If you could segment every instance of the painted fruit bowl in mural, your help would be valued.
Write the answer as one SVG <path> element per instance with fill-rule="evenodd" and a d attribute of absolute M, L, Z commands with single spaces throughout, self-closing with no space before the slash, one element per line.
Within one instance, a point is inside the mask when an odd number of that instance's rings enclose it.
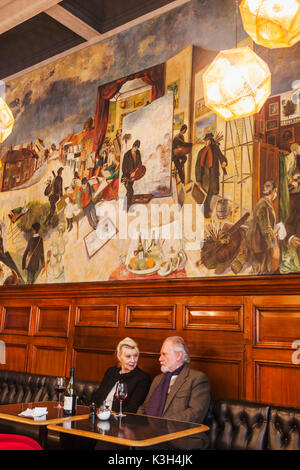
<path fill-rule="evenodd" d="M 160 266 L 159 265 L 154 259 L 150 257 L 141 259 L 140 261 L 137 257 L 133 257 L 128 264 L 127 268 L 130 273 L 137 275 L 149 275 L 154 273 L 158 271 Z"/>

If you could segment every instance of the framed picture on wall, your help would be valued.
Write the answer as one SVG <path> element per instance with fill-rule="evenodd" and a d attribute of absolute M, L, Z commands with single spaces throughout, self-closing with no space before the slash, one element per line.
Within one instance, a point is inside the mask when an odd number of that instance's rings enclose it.
<path fill-rule="evenodd" d="M 260 119 L 259 122 L 259 132 L 260 134 L 264 134 L 265 132 L 265 123 L 264 119 Z"/>
<path fill-rule="evenodd" d="M 284 143 L 294 143 L 295 141 L 295 132 L 294 127 L 289 127 L 291 128 L 281 130 L 280 134 L 281 140 Z"/>
<path fill-rule="evenodd" d="M 277 144 L 277 136 L 274 134 L 268 134 L 266 137 L 267 143 L 271 145 L 276 146 Z"/>
<path fill-rule="evenodd" d="M 184 114 L 183 112 L 175 115 L 174 116 L 174 130 L 180 130 L 181 127 L 184 123 Z"/>
<path fill-rule="evenodd" d="M 173 92 L 174 104 L 174 109 L 177 109 L 179 106 L 179 80 L 175 80 L 177 81 L 172 82 L 167 85 L 167 90 Z"/>
<path fill-rule="evenodd" d="M 207 107 L 205 106 L 205 102 L 203 97 L 195 102 L 195 119 L 196 119 L 207 113 L 211 112 L 211 110 Z"/>
<path fill-rule="evenodd" d="M 279 107 L 277 102 L 273 102 L 275 103 L 270 103 L 269 106 L 269 116 L 271 116 L 278 115 L 279 113 Z"/>
<path fill-rule="evenodd" d="M 278 129 L 279 125 L 279 120 L 277 119 L 273 119 L 271 120 L 267 120 L 266 123 L 266 131 L 270 131 L 276 129 Z"/>
<path fill-rule="evenodd" d="M 104 219 L 99 222 L 97 228 L 86 235 L 84 238 L 85 245 L 88 257 L 90 258 L 94 256 L 106 243 L 116 235 L 118 231 L 117 229 L 109 217 L 105 217 Z"/>

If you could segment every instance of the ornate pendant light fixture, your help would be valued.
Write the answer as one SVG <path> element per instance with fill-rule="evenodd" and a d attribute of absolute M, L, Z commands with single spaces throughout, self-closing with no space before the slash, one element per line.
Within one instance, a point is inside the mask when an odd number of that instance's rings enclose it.
<path fill-rule="evenodd" d="M 271 92 L 271 74 L 268 65 L 252 50 L 248 47 L 237 48 L 237 28 L 238 0 L 236 0 L 236 14 L 235 18 L 236 30 L 236 48 L 221 51 L 209 66 L 203 75 L 203 87 L 204 91 L 205 105 L 226 121 L 236 119 L 258 113 Z"/>
<path fill-rule="evenodd" d="M 236 119 L 256 113 L 260 110 L 266 100 L 271 92 L 271 74 L 268 65 L 248 47 L 244 47 L 221 51 L 210 65 L 203 75 L 204 95 L 206 106 L 213 110 L 217 114 L 225 120 Z"/>
<path fill-rule="evenodd" d="M 14 124 L 14 118 L 12 113 L 10 109 L 4 100 L 0 96 L 0 143 L 1 143 L 9 136 L 12 131 Z"/>
<path fill-rule="evenodd" d="M 244 28 L 249 35 L 257 44 L 270 48 L 279 48 L 292 46 L 298 42 L 300 38 L 300 0 L 242 0 L 240 7 L 240 11 Z"/>

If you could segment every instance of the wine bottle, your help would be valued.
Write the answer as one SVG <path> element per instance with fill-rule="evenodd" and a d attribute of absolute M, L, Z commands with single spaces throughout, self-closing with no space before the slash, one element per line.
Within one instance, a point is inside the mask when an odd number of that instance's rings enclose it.
<path fill-rule="evenodd" d="M 75 386 L 74 375 L 74 370 L 73 366 L 70 370 L 70 377 L 65 391 L 64 402 L 64 415 L 69 416 L 75 415 L 76 411 L 76 401 L 77 399 Z"/>
<path fill-rule="evenodd" d="M 141 260 L 144 258 L 144 249 L 141 238 L 141 234 L 139 234 L 138 247 L 137 246 L 138 255 L 138 259 Z"/>

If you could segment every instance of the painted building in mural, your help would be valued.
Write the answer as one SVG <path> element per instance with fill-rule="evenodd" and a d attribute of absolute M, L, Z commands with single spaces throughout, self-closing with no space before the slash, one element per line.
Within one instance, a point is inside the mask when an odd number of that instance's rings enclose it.
<path fill-rule="evenodd" d="M 96 44 L 10 82 L 7 88 L 7 101 L 13 105 L 16 121 L 14 131 L 1 148 L 0 216 L 2 245 L 0 260 L 6 273 L 1 282 L 37 283 L 97 281 L 275 274 L 300 272 L 299 254 L 300 236 L 300 90 L 295 72 L 299 67 L 299 45 L 280 52 L 272 51 L 264 58 L 272 71 L 272 94 L 258 114 L 227 123 L 205 106 L 202 77 L 205 70 L 225 44 L 230 48 L 233 35 L 225 3 L 221 1 L 224 15 L 214 14 L 218 32 L 213 29 L 212 5 L 207 7 L 207 17 L 201 18 L 208 31 L 199 32 L 197 27 L 201 2 L 194 0 L 102 43 Z M 253 46 L 251 40 L 241 33 L 239 45 Z M 41 241 L 37 250 L 26 250 L 33 239 Z M 30 97 L 22 107 L 21 95 Z M 262 47 L 257 54 L 266 55 Z M 22 142 L 33 142 L 27 148 Z M 275 55 L 280 55 L 280 68 Z M 284 66 L 292 62 L 294 67 Z"/>

